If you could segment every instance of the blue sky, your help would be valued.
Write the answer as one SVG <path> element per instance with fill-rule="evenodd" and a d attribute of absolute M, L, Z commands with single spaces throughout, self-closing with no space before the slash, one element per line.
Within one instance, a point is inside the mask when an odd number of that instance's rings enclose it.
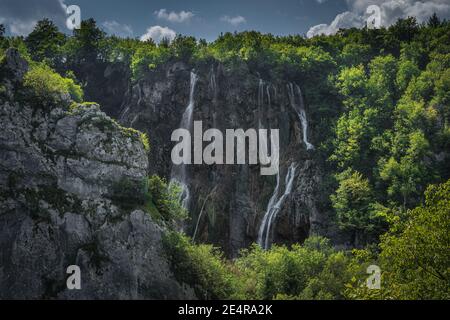
<path fill-rule="evenodd" d="M 90 0 L 0 0 L 0 22 L 5 25 L 9 34 L 26 35 L 32 30 L 36 22 L 45 17 L 52 19 L 64 32 L 70 32 L 65 26 L 67 5 L 77 5 L 81 8 L 81 19 L 94 18 L 107 33 L 144 39 L 150 37 L 154 39 L 163 36 L 172 36 L 178 33 L 212 41 L 222 32 L 252 30 L 279 35 L 298 34 L 312 36 L 319 34 L 334 34 L 339 28 L 362 27 L 366 23 L 368 16 L 366 11 L 369 6 L 375 4 L 380 8 L 382 24 L 388 26 L 400 18 L 415 16 L 420 22 L 425 20 L 436 11 L 441 18 L 450 19 L 450 0 L 276 0 L 211 0 L 207 1 L 203 0 L 130 0 L 126 1 Z"/>
<path fill-rule="evenodd" d="M 98 1 L 82 0 L 75 1 L 82 10 L 82 17 L 91 16 L 100 21 L 115 21 L 132 27 L 135 36 L 139 36 L 145 33 L 150 26 L 157 25 L 170 28 L 178 33 L 204 38 L 208 40 L 213 40 L 222 32 L 230 31 L 253 30 L 280 35 L 293 34 L 305 34 L 311 26 L 328 22 L 334 18 L 337 12 L 343 11 L 347 8 L 344 0 L 336 0 L 321 4 L 314 0 L 229 0 L 225 1 L 209 0 L 168 1 L 156 0 L 150 1 L 138 0 L 122 2 L 114 2 L 103 0 Z M 155 12 L 165 8 L 167 13 L 173 12 L 178 13 L 182 11 L 193 13 L 193 17 L 183 22 L 173 22 L 162 18 L 158 18 Z M 232 24 L 234 18 L 239 16 L 244 18 L 241 23 Z M 226 22 L 226 15 L 230 20 Z"/>

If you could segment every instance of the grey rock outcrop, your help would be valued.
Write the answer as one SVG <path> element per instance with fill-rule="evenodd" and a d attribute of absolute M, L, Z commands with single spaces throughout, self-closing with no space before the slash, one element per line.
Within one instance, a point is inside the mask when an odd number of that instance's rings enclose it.
<path fill-rule="evenodd" d="M 130 194 L 141 193 L 140 187 L 147 176 L 148 158 L 138 132 L 122 127 L 99 110 L 99 106 L 94 104 L 59 106 L 46 110 L 0 96 L 0 299 L 165 299 L 194 298 L 193 291 L 177 282 L 165 257 L 162 243 L 163 229 L 153 222 L 149 215 L 137 206 L 126 206 L 114 199 L 124 186 L 138 186 Z M 81 271 L 81 290 L 69 290 L 66 285 L 67 269 L 71 265 L 78 265 Z M 26 65 L 18 61 L 19 57 L 12 55 L 7 57 L 8 68 L 15 68 L 18 82 L 26 71 Z M 137 199 L 127 199 L 131 202 Z"/>

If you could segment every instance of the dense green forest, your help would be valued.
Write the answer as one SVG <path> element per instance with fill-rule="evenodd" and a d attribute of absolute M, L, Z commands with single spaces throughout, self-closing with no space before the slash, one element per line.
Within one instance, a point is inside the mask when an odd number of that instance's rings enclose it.
<path fill-rule="evenodd" d="M 298 35 L 281 37 L 255 32 L 225 33 L 212 43 L 190 37 L 178 36 L 172 41 L 153 42 L 107 36 L 92 19 L 83 21 L 81 27 L 70 36 L 64 35 L 50 20 L 42 20 L 27 37 L 8 37 L 0 24 L 0 65 L 7 47 L 16 47 L 30 63 L 30 69 L 25 77 L 22 99 L 41 105 L 51 105 L 59 94 L 71 95 L 73 101 L 80 102 L 91 97 L 85 80 L 100 65 L 120 63 L 128 68 L 132 81 L 137 81 L 159 71 L 159 67 L 171 61 L 181 60 L 196 69 L 214 60 L 238 72 L 243 65 L 267 79 L 281 79 L 301 84 L 308 102 L 313 129 L 320 144 L 314 156 L 325 170 L 326 180 L 322 188 L 330 202 L 323 205 L 333 209 L 335 222 L 341 230 L 351 235 L 358 249 L 343 251 L 335 249 L 327 239 L 312 236 L 303 243 L 291 247 L 275 246 L 266 251 L 255 245 L 241 252 L 240 257 L 232 261 L 225 259 L 220 250 L 209 245 L 193 243 L 188 237 L 175 231 L 177 223 L 188 215 L 177 201 L 178 190 L 156 176 L 149 177 L 141 197 L 133 198 L 138 206 L 143 206 L 167 231 L 164 244 L 173 268 L 180 280 L 194 287 L 200 297 L 218 299 L 450 299 L 450 142 L 450 23 L 432 16 L 427 23 L 419 25 L 413 17 L 401 20 L 389 28 L 373 29 L 345 29 L 332 36 L 320 36 L 308 39 Z M 368 265 L 378 265 L 381 270 L 381 289 L 369 290 L 366 285 Z M 0 87 L 0 100 L 4 99 L 5 88 Z"/>

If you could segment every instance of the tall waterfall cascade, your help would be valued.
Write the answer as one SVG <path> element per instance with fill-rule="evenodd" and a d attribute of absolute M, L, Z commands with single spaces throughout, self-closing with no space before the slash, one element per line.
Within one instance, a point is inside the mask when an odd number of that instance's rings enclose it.
<path fill-rule="evenodd" d="M 262 117 L 263 113 L 264 95 L 264 81 L 261 79 L 259 79 L 258 92 L 258 129 L 261 129 L 262 127 Z"/>
<path fill-rule="evenodd" d="M 190 199 L 190 193 L 187 172 L 187 164 L 182 164 L 177 166 L 172 166 L 171 178 L 170 181 L 171 184 L 175 182 L 180 185 L 181 189 L 180 200 L 184 208 L 188 207 Z M 198 77 L 194 72 L 190 72 L 190 85 L 189 102 L 183 114 L 179 127 L 189 130 L 192 134 L 193 124 L 193 115 L 195 100 L 194 102 L 194 97 L 195 87 Z"/>
<path fill-rule="evenodd" d="M 313 150 L 314 146 L 308 141 L 308 123 L 302 92 L 299 86 L 295 85 L 296 92 L 298 96 L 298 105 L 296 102 L 294 90 L 294 86 L 292 83 L 288 83 L 288 88 L 289 100 L 292 108 L 294 109 L 298 116 L 302 127 L 303 142 L 305 143 L 307 150 Z"/>
<path fill-rule="evenodd" d="M 259 229 L 257 243 L 264 249 L 269 249 L 271 245 L 271 234 L 273 231 L 273 225 L 277 217 L 283 206 L 286 199 L 292 191 L 297 165 L 294 161 L 288 169 L 286 174 L 285 181 L 285 188 L 284 193 L 280 195 L 280 172 L 277 173 L 277 182 L 275 188 L 271 197 L 268 203 L 266 211 L 263 218 Z"/>

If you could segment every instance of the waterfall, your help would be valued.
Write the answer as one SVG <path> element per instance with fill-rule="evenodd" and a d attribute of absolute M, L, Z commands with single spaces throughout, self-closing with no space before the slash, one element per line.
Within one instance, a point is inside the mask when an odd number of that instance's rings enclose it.
<path fill-rule="evenodd" d="M 303 141 L 305 144 L 307 148 L 307 150 L 311 150 L 315 148 L 314 147 L 308 140 L 308 123 L 302 93 L 300 88 L 297 84 L 296 86 L 296 90 L 299 97 L 299 105 L 296 104 L 294 91 L 292 83 L 288 83 L 288 90 L 290 103 L 292 107 L 296 112 L 298 116 L 301 123 L 303 136 Z"/>
<path fill-rule="evenodd" d="M 213 95 L 213 102 L 215 103 L 217 99 L 217 89 L 216 78 L 214 69 L 214 65 L 213 67 L 212 65 L 210 75 L 210 79 L 209 86 L 212 91 Z"/>
<path fill-rule="evenodd" d="M 217 128 L 217 111 L 218 93 L 217 88 L 216 77 L 213 65 L 210 72 L 209 87 L 212 93 L 212 104 L 213 108 L 211 108 L 212 112 L 213 112 L 212 116 L 213 120 L 213 128 Z"/>
<path fill-rule="evenodd" d="M 187 178 L 187 164 L 183 164 L 172 167 L 171 178 L 170 183 L 176 182 L 180 185 L 181 189 L 180 200 L 184 208 L 188 208 L 190 197 L 190 193 Z M 179 127 L 192 131 L 193 120 L 194 102 L 194 97 L 195 85 L 197 81 L 197 75 L 193 72 L 191 72 L 190 77 L 190 87 L 189 102 L 183 114 L 180 125 Z"/>
<path fill-rule="evenodd" d="M 282 207 L 287 196 L 291 193 L 293 185 L 296 170 L 297 166 L 295 162 L 292 162 L 286 174 L 285 181 L 285 190 L 283 194 L 279 197 L 280 179 L 280 172 L 277 173 L 277 182 L 273 193 L 268 203 L 267 208 L 259 229 L 257 243 L 264 249 L 269 249 L 270 235 L 272 231 L 272 226 L 282 208 Z"/>
<path fill-rule="evenodd" d="M 262 79 L 259 79 L 258 94 L 258 128 L 259 130 L 262 126 L 261 120 L 262 116 L 262 112 L 264 100 L 264 83 Z"/>
<path fill-rule="evenodd" d="M 219 129 L 217 121 L 219 109 L 218 106 L 218 89 L 215 70 L 214 65 L 211 67 L 209 79 L 209 88 L 210 92 L 212 95 L 212 107 L 210 108 L 210 112 L 212 112 L 212 128 Z M 212 167 L 212 182 L 215 186 L 217 184 L 218 168 L 217 164 Z M 215 147 L 217 142 L 215 138 L 213 143 Z"/>
<path fill-rule="evenodd" d="M 271 107 L 271 99 L 270 90 L 270 86 L 269 84 L 266 88 L 266 92 L 268 101 L 269 111 Z"/>

